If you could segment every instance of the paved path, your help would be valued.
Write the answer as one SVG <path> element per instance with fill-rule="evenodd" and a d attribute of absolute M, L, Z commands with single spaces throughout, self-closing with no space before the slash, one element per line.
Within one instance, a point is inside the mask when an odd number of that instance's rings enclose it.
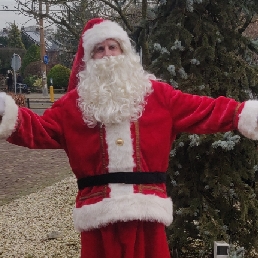
<path fill-rule="evenodd" d="M 30 150 L 30 149 L 13 145 L 5 141 L 1 140 L 0 143 L 0 205 L 10 202 L 10 201 L 19 197 L 36 191 L 42 188 L 52 184 L 72 174 L 65 152 L 62 150 Z M 43 94 L 29 94 L 28 97 L 36 97 L 40 98 Z M 36 113 L 41 113 L 45 110 L 35 110 Z"/>

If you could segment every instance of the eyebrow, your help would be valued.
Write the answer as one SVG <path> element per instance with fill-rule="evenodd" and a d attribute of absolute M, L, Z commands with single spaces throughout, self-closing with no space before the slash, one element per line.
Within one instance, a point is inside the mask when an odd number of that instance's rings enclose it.
<path fill-rule="evenodd" d="M 117 42 L 112 42 L 107 45 L 114 45 L 119 46 L 121 45 Z M 95 45 L 95 48 L 99 47 L 104 45 L 105 44 L 99 43 Z"/>

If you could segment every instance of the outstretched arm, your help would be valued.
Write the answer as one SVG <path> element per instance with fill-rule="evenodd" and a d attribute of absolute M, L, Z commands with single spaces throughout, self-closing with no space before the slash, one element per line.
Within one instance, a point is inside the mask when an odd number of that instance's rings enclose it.
<path fill-rule="evenodd" d="M 12 97 L 4 93 L 0 93 L 0 115 L 2 118 L 0 124 L 0 138 L 5 139 L 14 144 L 31 148 L 46 148 L 50 149 L 57 148 L 62 148 L 60 139 L 62 134 L 61 131 L 62 130 L 55 110 L 59 108 L 51 111 L 47 117 L 42 117 L 36 114 L 29 109 L 25 108 L 19 108 L 15 103 Z"/>
<path fill-rule="evenodd" d="M 238 129 L 240 133 L 249 138 L 254 140 L 258 140 L 258 125 L 257 121 L 258 115 L 258 100 L 250 100 L 241 103 L 231 98 L 228 98 L 221 96 L 215 99 L 206 96 L 202 96 L 184 93 L 179 90 L 174 90 L 170 85 L 162 83 L 163 87 L 156 87 L 157 93 L 161 92 L 160 96 L 162 101 L 168 108 L 173 119 L 173 128 L 176 133 L 186 132 L 200 134 L 206 134 L 229 131 Z"/>

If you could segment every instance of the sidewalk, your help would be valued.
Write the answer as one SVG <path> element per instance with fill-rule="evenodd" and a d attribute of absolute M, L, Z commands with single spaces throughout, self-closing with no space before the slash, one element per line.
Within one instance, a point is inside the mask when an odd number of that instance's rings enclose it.
<path fill-rule="evenodd" d="M 25 94 L 26 100 L 27 98 L 26 102 L 28 101 L 28 99 L 31 104 L 30 105 L 30 109 L 34 111 L 36 113 L 40 115 L 42 115 L 45 109 L 48 108 L 53 104 L 51 103 L 47 103 L 33 104 L 33 101 L 39 101 L 37 100 L 47 101 L 51 101 L 50 94 L 49 94 L 46 96 L 45 96 L 41 93 L 31 93 L 29 94 Z M 55 101 L 62 97 L 65 94 L 54 94 L 54 101 Z M 28 104 L 26 103 L 26 107 Z M 38 107 L 40 108 L 37 108 Z"/>
<path fill-rule="evenodd" d="M 26 98 L 38 98 L 49 99 L 50 101 L 50 94 L 46 95 L 48 96 L 43 96 L 43 94 L 41 93 L 32 93 L 28 94 L 25 94 Z M 54 95 L 54 99 L 58 99 L 64 95 L 65 94 L 55 93 Z"/>
<path fill-rule="evenodd" d="M 10 144 L 4 140 L 0 140 L 0 206 L 22 196 L 39 190 L 72 175 L 72 173 L 65 152 L 62 150 L 34 150 Z M 34 93 L 30 94 L 26 94 L 26 97 L 37 98 L 43 98 L 43 94 Z M 54 98 L 59 98 L 64 94 L 57 94 Z M 45 111 L 43 110 L 32 110 L 38 113 Z"/>

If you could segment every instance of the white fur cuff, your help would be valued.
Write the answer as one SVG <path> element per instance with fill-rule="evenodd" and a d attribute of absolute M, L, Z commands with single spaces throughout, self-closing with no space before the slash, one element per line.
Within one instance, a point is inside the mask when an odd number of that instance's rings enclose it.
<path fill-rule="evenodd" d="M 5 103 L 6 93 L 4 92 L 0 92 L 0 116 L 3 116 L 4 115 L 5 107 Z"/>
<path fill-rule="evenodd" d="M 5 105 L 4 114 L 0 123 L 0 138 L 5 139 L 7 139 L 12 133 L 15 130 L 16 124 L 18 120 L 18 107 L 12 97 L 8 95 L 6 95 L 5 98 Z"/>
<path fill-rule="evenodd" d="M 244 107 L 240 115 L 239 116 L 238 129 L 240 133 L 244 135 L 244 136 L 253 140 L 258 140 L 258 119 L 257 121 L 258 115 L 258 101 L 256 100 L 250 100 L 245 102 Z"/>

